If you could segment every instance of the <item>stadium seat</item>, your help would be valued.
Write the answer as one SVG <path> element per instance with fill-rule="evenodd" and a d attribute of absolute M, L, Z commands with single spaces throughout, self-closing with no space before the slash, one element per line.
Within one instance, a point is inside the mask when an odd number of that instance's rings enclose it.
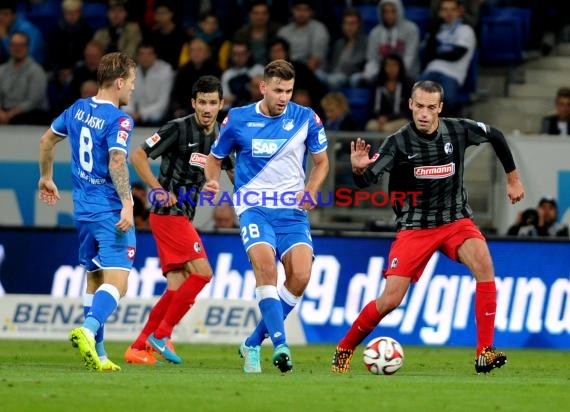
<path fill-rule="evenodd" d="M 420 39 L 424 38 L 427 32 L 429 24 L 430 14 L 430 7 L 405 7 L 405 18 L 413 22 L 418 26 L 420 33 Z"/>
<path fill-rule="evenodd" d="M 90 25 L 93 30 L 97 30 L 107 25 L 108 24 L 107 13 L 107 5 L 102 3 L 87 3 L 83 2 L 83 15 L 86 22 Z"/>
<path fill-rule="evenodd" d="M 368 116 L 368 107 L 370 95 L 370 88 L 343 88 L 341 91 L 345 96 L 347 98 L 351 114 L 363 129 L 369 119 Z"/>
<path fill-rule="evenodd" d="M 507 72 L 504 95 L 508 96 L 508 88 L 514 77 L 514 67 L 523 62 L 523 50 L 521 36 L 522 36 L 520 20 L 512 17 L 497 17 L 483 16 L 481 19 L 481 30 L 479 51 L 479 55 L 481 63 L 486 64 L 503 66 L 507 66 Z"/>
<path fill-rule="evenodd" d="M 523 52 L 521 36 L 522 37 L 520 21 L 516 18 L 510 17 L 500 17 L 482 16 L 481 23 L 480 57 L 483 63 L 517 64 L 523 61 L 522 50 Z"/>
<path fill-rule="evenodd" d="M 363 28 L 364 32 L 368 34 L 379 22 L 378 10 L 376 4 L 366 4 L 362 5 L 355 6 L 361 15 Z"/>
<path fill-rule="evenodd" d="M 25 17 L 40 30 L 44 38 L 48 37 L 57 24 L 61 16 L 61 4 L 54 2 L 47 2 L 43 3 L 34 3 L 30 5 L 25 13 Z"/>
<path fill-rule="evenodd" d="M 530 8 L 514 7 L 490 7 L 485 14 L 485 16 L 500 18 L 511 18 L 516 20 L 520 26 L 521 42 L 521 46 L 523 50 L 527 48 L 530 38 L 530 29 L 532 12 Z"/>

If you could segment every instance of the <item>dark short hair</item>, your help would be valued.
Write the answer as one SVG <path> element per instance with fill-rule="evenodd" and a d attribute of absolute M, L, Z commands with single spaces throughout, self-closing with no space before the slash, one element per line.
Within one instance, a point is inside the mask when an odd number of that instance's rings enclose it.
<path fill-rule="evenodd" d="M 249 13 L 254 7 L 255 7 L 259 5 L 263 5 L 269 8 L 269 4 L 268 4 L 267 0 L 250 0 L 247 5 L 247 9 Z"/>
<path fill-rule="evenodd" d="M 17 11 L 18 1 L 16 0 L 3 0 L 0 6 L 0 10 L 6 10 L 6 9 L 10 10 L 14 13 L 18 12 Z"/>
<path fill-rule="evenodd" d="M 362 22 L 362 16 L 359 10 L 355 8 L 349 8 L 345 9 L 342 16 L 344 20 L 344 17 L 351 16 L 357 17 L 360 22 Z"/>
<path fill-rule="evenodd" d="M 441 84 L 434 81 L 426 80 L 422 80 L 415 83 L 413 87 L 411 93 L 412 97 L 417 89 L 424 91 L 428 93 L 440 93 L 440 101 L 443 101 L 444 95 L 444 90 Z"/>
<path fill-rule="evenodd" d="M 551 196 L 544 196 L 539 200 L 538 207 L 539 207 L 545 204 L 550 204 L 555 208 L 557 209 L 557 203 L 555 198 Z"/>
<path fill-rule="evenodd" d="M 310 0 L 292 0 L 291 3 L 291 7 L 293 7 L 297 5 L 301 5 L 301 4 L 309 6 L 310 8 L 314 10 L 315 8 L 315 6 L 314 1 Z"/>
<path fill-rule="evenodd" d="M 289 56 L 290 50 L 290 43 L 285 39 L 281 37 L 274 37 L 268 44 L 268 51 L 276 45 L 281 45 L 284 49 L 287 55 L 288 56 Z"/>
<path fill-rule="evenodd" d="M 561 98 L 570 98 L 570 88 L 566 87 L 563 87 L 559 88 L 556 95 L 556 99 Z"/>
<path fill-rule="evenodd" d="M 295 70 L 293 66 L 290 62 L 283 60 L 275 60 L 265 65 L 264 75 L 264 79 L 267 80 L 276 77 L 285 80 L 290 80 L 295 78 Z"/>
<path fill-rule="evenodd" d="M 217 77 L 210 75 L 205 76 L 201 76 L 193 85 L 191 95 L 192 99 L 196 99 L 198 93 L 213 93 L 217 92 L 221 101 L 223 97 L 223 93 L 221 83 Z"/>

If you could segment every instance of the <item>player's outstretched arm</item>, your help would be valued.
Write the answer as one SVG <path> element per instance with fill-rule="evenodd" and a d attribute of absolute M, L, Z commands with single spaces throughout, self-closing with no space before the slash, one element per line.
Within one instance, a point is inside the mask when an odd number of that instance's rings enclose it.
<path fill-rule="evenodd" d="M 511 204 L 515 204 L 524 198 L 525 193 L 523 184 L 520 178 L 517 170 L 514 170 L 507 174 L 507 195 L 511 202 Z"/>
<path fill-rule="evenodd" d="M 54 133 L 50 127 L 42 136 L 40 140 L 39 151 L 39 156 L 40 178 L 38 183 L 39 197 L 43 202 L 50 205 L 54 205 L 60 198 L 58 189 L 53 180 L 53 164 L 55 156 L 55 146 L 62 138 Z"/>
<path fill-rule="evenodd" d="M 357 140 L 351 142 L 351 162 L 353 173 L 358 175 L 362 175 L 366 170 L 370 164 L 374 163 L 375 159 L 369 157 L 369 153 L 371 148 L 370 144 L 367 144 L 362 138 L 357 138 Z"/>
<path fill-rule="evenodd" d="M 112 149 L 109 153 L 110 154 L 109 167 L 109 172 L 116 190 L 122 203 L 122 207 L 119 222 L 116 223 L 116 227 L 120 230 L 124 232 L 128 231 L 134 224 L 133 207 L 133 203 L 128 169 L 126 159 L 126 155 L 125 151 Z"/>

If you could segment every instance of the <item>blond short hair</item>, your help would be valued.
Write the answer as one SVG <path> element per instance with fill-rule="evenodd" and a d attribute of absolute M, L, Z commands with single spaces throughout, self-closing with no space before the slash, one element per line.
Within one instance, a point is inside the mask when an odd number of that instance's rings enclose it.
<path fill-rule="evenodd" d="M 78 10 L 82 8 L 83 4 L 82 0 L 63 0 L 62 5 L 61 3 L 62 10 L 67 11 L 74 11 Z"/>
<path fill-rule="evenodd" d="M 321 106 L 325 109 L 337 107 L 341 109 L 343 113 L 349 111 L 349 107 L 348 102 L 346 98 L 343 93 L 337 92 L 329 92 L 322 98 L 321 102 Z"/>

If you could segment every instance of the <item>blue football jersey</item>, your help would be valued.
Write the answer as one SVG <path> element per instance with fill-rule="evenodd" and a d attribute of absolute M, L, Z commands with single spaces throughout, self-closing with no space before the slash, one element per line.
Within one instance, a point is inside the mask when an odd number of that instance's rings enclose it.
<path fill-rule="evenodd" d="M 217 158 L 222 159 L 236 151 L 235 182 L 233 200 L 238 215 L 249 207 L 256 206 L 293 208 L 297 207 L 292 198 L 305 187 L 305 167 L 308 153 L 317 154 L 327 150 L 327 138 L 321 119 L 312 109 L 290 102 L 282 114 L 274 117 L 264 115 L 260 110 L 260 102 L 241 107 L 231 109 L 221 125 L 219 137 L 210 152 Z"/>
<path fill-rule="evenodd" d="M 120 110 L 109 101 L 98 100 L 94 98 L 78 100 L 55 119 L 51 126 L 53 132 L 63 137 L 68 137 L 71 148 L 71 167 L 73 187 L 74 216 L 77 221 L 93 221 L 108 218 L 108 212 L 121 211 L 122 204 L 114 186 L 108 169 L 109 159 L 109 153 L 111 149 L 121 150 L 128 154 L 128 149 L 133 127 L 133 121 L 131 117 Z"/>

